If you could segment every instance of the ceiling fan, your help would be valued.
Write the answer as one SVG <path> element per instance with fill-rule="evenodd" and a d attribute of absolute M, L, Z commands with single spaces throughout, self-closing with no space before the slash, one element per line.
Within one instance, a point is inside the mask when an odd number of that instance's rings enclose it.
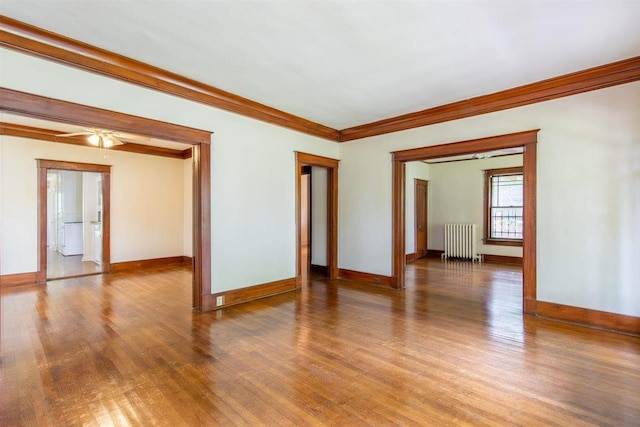
<path fill-rule="evenodd" d="M 119 134 L 118 132 L 111 130 L 104 130 L 96 128 L 88 128 L 81 132 L 56 135 L 56 137 L 72 137 L 76 136 L 87 135 L 89 143 L 99 148 L 104 149 L 119 145 L 126 144 L 118 138 Z"/>
<path fill-rule="evenodd" d="M 118 145 L 122 145 L 126 143 L 123 139 L 134 141 L 143 141 L 147 142 L 151 140 L 150 138 L 139 136 L 138 135 L 122 133 L 114 130 L 108 130 L 96 128 L 85 128 L 82 132 L 78 132 L 56 135 L 56 137 L 73 137 L 87 135 L 87 139 L 90 144 L 99 148 L 106 159 L 107 155 L 107 149 L 111 148 Z"/>

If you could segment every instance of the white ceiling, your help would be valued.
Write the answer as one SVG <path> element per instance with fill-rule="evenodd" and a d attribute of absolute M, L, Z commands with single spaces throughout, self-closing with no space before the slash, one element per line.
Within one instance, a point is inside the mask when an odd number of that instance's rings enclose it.
<path fill-rule="evenodd" d="M 601 0 L 597 1 L 494 1 L 321 1 L 317 0 L 199 1 L 1 0 L 0 10 L 2 14 L 160 67 L 336 129 L 341 129 L 432 107 L 640 55 L 640 1 Z"/>

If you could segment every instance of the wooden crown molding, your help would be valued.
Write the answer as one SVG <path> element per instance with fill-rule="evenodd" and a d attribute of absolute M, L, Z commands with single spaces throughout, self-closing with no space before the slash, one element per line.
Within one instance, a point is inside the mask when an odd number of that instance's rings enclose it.
<path fill-rule="evenodd" d="M 89 127 L 109 129 L 155 138 L 194 145 L 203 144 L 209 144 L 212 132 L 126 114 L 27 93 L 0 87 L 0 111 L 5 111 L 34 118 Z"/>
<path fill-rule="evenodd" d="M 513 108 L 640 80 L 640 56 L 501 91 L 390 118 L 341 130 L 337 130 L 279 110 L 185 77 L 103 49 L 22 22 L 5 16 L 0 16 L 0 46 L 30 55 L 42 58 L 197 102 L 294 130 L 334 141 L 343 142 L 415 128 Z"/>
<path fill-rule="evenodd" d="M 640 80 L 640 56 L 556 77 L 498 92 L 427 109 L 341 130 L 339 140 L 343 142 L 415 128 L 474 116 L 518 107 L 568 96 Z"/>
<path fill-rule="evenodd" d="M 17 51 L 127 82 L 162 92 L 291 129 L 334 141 L 338 141 L 338 130 L 293 115 L 225 91 L 148 64 L 33 26 L 5 16 L 0 16 L 0 46 Z"/>
<path fill-rule="evenodd" d="M 88 142 L 87 138 L 82 136 L 68 137 L 61 138 L 56 136 L 62 132 L 49 129 L 40 128 L 8 123 L 0 122 L 0 135 L 4 135 L 31 139 L 50 142 L 98 148 Z M 191 157 L 191 149 L 179 150 L 127 142 L 126 144 L 112 147 L 108 150 L 117 151 L 121 151 L 181 159 L 185 159 Z"/>

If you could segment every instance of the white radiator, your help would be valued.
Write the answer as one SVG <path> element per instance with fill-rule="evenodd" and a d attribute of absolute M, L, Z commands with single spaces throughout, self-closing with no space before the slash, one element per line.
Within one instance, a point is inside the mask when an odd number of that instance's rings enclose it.
<path fill-rule="evenodd" d="M 476 247 L 477 243 L 476 236 L 476 224 L 444 224 L 444 252 L 442 255 L 442 259 L 454 258 L 476 260 L 480 261 L 480 256 L 477 251 Z"/>

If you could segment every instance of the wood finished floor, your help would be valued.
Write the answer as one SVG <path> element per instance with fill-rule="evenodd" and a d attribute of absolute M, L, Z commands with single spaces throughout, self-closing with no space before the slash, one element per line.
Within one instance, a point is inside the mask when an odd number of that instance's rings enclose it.
<path fill-rule="evenodd" d="M 51 279 L 81 275 L 100 273 L 103 270 L 101 266 L 92 261 L 82 261 L 82 255 L 78 255 L 64 256 L 59 252 L 55 250 L 47 249 L 47 278 Z"/>
<path fill-rule="evenodd" d="M 1 327 L 0 426 L 137 425 L 141 426 L 290 425 L 474 425 L 600 425 L 627 426 L 640 424 L 640 338 L 520 315 L 521 270 L 516 267 L 419 260 L 407 268 L 408 289 L 403 292 L 352 283 L 314 279 L 305 289 L 203 315 L 190 310 L 190 272 L 179 266 L 56 281 L 41 287 L 4 288 L 1 292 Z"/>

